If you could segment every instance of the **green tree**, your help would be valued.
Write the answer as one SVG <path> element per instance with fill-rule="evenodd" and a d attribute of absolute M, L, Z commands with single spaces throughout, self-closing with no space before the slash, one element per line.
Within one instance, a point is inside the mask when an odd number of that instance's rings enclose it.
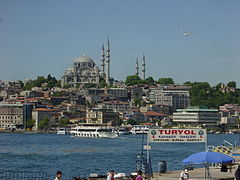
<path fill-rule="evenodd" d="M 146 84 L 151 86 L 155 85 L 155 81 L 154 81 L 153 77 L 149 76 L 151 77 L 148 77 L 145 81 Z"/>
<path fill-rule="evenodd" d="M 38 127 L 40 130 L 45 130 L 49 129 L 50 125 L 50 119 L 49 118 L 45 118 L 41 120 Z"/>
<path fill-rule="evenodd" d="M 127 86 L 136 85 L 136 84 L 140 84 L 141 80 L 139 76 L 135 75 L 131 75 L 133 76 L 127 76 L 125 83 Z"/>
<path fill-rule="evenodd" d="M 33 83 L 34 87 L 41 87 L 43 83 L 46 83 L 48 81 L 43 77 L 45 76 L 38 76 L 37 78 Z"/>
<path fill-rule="evenodd" d="M 70 119 L 66 118 L 61 119 L 59 121 L 59 125 L 60 127 L 64 127 L 68 125 L 69 123 L 70 125 Z"/>
<path fill-rule="evenodd" d="M 134 100 L 135 107 L 136 106 L 140 107 L 142 104 L 142 98 L 138 97 L 135 97 Z"/>
<path fill-rule="evenodd" d="M 34 87 L 33 83 L 31 82 L 26 82 L 23 88 L 24 91 L 29 90 L 33 89 L 31 88 Z"/>
<path fill-rule="evenodd" d="M 106 81 L 102 78 L 101 78 L 99 82 L 99 87 L 102 88 L 107 87 Z"/>
<path fill-rule="evenodd" d="M 167 85 L 168 84 L 174 84 L 174 82 L 172 78 L 161 78 L 156 82 L 159 84 Z"/>
<path fill-rule="evenodd" d="M 35 122 L 35 120 L 31 119 L 33 120 L 28 120 L 26 123 L 26 127 L 28 128 L 32 128 L 34 126 Z"/>
<path fill-rule="evenodd" d="M 88 83 L 83 86 L 86 88 L 95 88 L 96 86 L 96 84 L 92 83 Z"/>
<path fill-rule="evenodd" d="M 232 82 L 228 82 L 227 85 L 228 87 L 232 87 L 236 88 L 236 82 L 234 81 L 230 81 Z"/>
<path fill-rule="evenodd" d="M 58 80 L 56 84 L 56 87 L 61 87 L 61 80 Z"/>

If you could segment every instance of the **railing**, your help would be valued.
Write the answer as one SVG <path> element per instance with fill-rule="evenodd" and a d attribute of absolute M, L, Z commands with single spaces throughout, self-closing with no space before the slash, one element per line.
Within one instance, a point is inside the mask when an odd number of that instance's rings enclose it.
<path fill-rule="evenodd" d="M 208 150 L 221 153 L 228 155 L 231 155 L 235 152 L 231 151 L 233 150 L 225 146 L 208 146 Z"/>
<path fill-rule="evenodd" d="M 0 169 L 0 180 L 48 180 L 50 179 L 46 172 L 36 172 L 20 171 L 1 171 Z"/>

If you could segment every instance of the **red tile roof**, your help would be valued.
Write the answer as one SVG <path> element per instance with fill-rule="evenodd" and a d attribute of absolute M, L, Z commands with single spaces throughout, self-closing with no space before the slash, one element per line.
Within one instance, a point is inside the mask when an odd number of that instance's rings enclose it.
<path fill-rule="evenodd" d="M 152 111 L 149 111 L 144 113 L 146 116 L 167 116 L 167 115 L 160 113 Z"/>

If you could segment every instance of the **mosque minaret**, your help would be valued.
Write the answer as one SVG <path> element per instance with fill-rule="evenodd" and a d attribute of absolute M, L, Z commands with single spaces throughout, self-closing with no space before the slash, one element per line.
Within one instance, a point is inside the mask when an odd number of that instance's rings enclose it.
<path fill-rule="evenodd" d="M 102 55 L 101 53 L 102 60 L 101 58 L 102 64 L 101 63 L 102 68 L 102 74 L 105 74 L 105 53 L 104 46 L 102 43 Z"/>
<path fill-rule="evenodd" d="M 142 67 L 142 80 L 145 80 L 145 75 L 146 69 L 145 65 L 146 67 L 145 60 L 145 55 L 143 54 Z"/>
<path fill-rule="evenodd" d="M 107 61 L 106 59 L 107 65 L 107 71 L 106 74 L 107 72 L 106 77 L 106 84 L 109 85 L 110 85 L 110 44 L 109 39 L 108 37 L 107 46 L 106 55 Z"/>
<path fill-rule="evenodd" d="M 138 58 L 136 60 L 136 75 L 139 76 L 139 71 Z"/>

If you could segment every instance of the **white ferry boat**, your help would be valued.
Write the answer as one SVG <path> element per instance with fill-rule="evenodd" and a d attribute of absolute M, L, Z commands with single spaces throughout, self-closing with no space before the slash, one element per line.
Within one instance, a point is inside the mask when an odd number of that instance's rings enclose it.
<path fill-rule="evenodd" d="M 133 134 L 147 134 L 149 131 L 149 126 L 143 125 L 134 125 L 132 129 L 129 131 Z"/>
<path fill-rule="evenodd" d="M 69 132 L 72 134 L 76 137 L 93 138 L 115 138 L 119 135 L 117 133 L 113 131 L 113 128 L 106 127 L 102 126 L 82 125 L 79 125 L 75 127 Z"/>
<path fill-rule="evenodd" d="M 58 128 L 57 130 L 57 134 L 63 135 L 68 134 L 70 133 L 68 128 Z"/>

